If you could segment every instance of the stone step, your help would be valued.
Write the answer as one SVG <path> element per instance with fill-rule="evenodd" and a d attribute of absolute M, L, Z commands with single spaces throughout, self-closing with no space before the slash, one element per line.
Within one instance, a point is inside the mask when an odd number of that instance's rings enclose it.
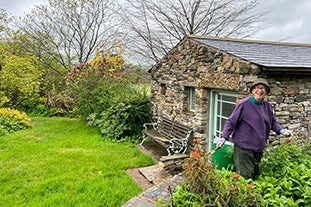
<path fill-rule="evenodd" d="M 152 165 L 154 166 L 149 166 L 140 168 L 138 169 L 141 174 L 151 183 L 156 184 L 160 183 L 167 179 L 172 177 L 169 173 L 164 170 L 160 165 Z"/>

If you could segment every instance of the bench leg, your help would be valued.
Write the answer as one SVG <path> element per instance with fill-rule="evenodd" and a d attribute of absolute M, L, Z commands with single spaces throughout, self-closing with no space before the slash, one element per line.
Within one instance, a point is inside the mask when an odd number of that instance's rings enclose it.
<path fill-rule="evenodd" d="M 170 149 L 170 147 L 167 148 L 168 156 L 172 155 L 171 154 Z"/>
<path fill-rule="evenodd" d="M 141 143 L 139 144 L 142 145 L 147 138 L 147 137 L 143 132 L 143 139 Z"/>
<path fill-rule="evenodd" d="M 185 154 L 187 150 L 187 146 L 183 149 L 185 150 L 181 153 L 184 154 Z"/>

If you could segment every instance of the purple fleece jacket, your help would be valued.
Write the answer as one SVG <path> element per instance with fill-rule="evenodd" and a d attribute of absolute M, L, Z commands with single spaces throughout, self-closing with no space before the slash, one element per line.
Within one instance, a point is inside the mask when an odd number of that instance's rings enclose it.
<path fill-rule="evenodd" d="M 269 134 L 271 129 L 277 133 L 282 128 L 276 119 L 273 113 L 272 105 L 267 101 L 257 102 L 253 96 L 251 96 L 240 101 L 225 124 L 222 136 L 227 139 L 229 138 L 230 134 L 232 134 L 232 142 L 243 148 L 252 150 L 258 152 L 262 152 L 266 145 Z"/>

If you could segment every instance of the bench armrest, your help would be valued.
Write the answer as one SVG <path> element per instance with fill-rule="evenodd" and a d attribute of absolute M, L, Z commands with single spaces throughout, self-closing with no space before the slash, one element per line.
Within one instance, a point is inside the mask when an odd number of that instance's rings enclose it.
<path fill-rule="evenodd" d="M 189 138 L 190 138 L 191 134 L 194 130 L 195 129 L 190 129 L 192 130 L 189 130 L 185 138 L 180 139 L 178 138 L 173 138 L 169 140 L 169 141 L 171 145 L 167 148 L 168 154 L 169 155 L 173 154 L 177 154 L 181 153 L 183 154 L 187 151 Z M 176 146 L 174 141 L 177 141 L 181 144 Z"/>
<path fill-rule="evenodd" d="M 145 130 L 149 130 L 147 129 L 152 127 L 153 130 L 156 130 L 157 129 L 158 123 L 144 123 L 143 126 L 145 129 Z M 146 135 L 142 130 L 143 138 L 143 139 L 141 143 L 140 144 L 141 146 L 144 142 L 148 137 L 147 135 L 146 137 Z"/>
<path fill-rule="evenodd" d="M 149 127 L 152 126 L 153 130 L 157 130 L 156 129 L 158 125 L 158 123 L 145 123 L 144 125 L 143 123 L 143 128 L 144 126 L 145 130 L 148 130 Z"/>

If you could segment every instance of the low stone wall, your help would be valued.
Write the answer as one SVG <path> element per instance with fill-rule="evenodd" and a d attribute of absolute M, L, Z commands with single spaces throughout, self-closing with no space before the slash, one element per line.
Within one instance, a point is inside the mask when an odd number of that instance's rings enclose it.
<path fill-rule="evenodd" d="M 182 166 L 183 165 L 185 160 L 190 156 L 186 154 L 177 154 L 179 155 L 164 156 L 160 158 L 159 165 L 166 171 L 172 175 L 176 175 L 180 173 L 182 173 L 183 169 Z"/>

